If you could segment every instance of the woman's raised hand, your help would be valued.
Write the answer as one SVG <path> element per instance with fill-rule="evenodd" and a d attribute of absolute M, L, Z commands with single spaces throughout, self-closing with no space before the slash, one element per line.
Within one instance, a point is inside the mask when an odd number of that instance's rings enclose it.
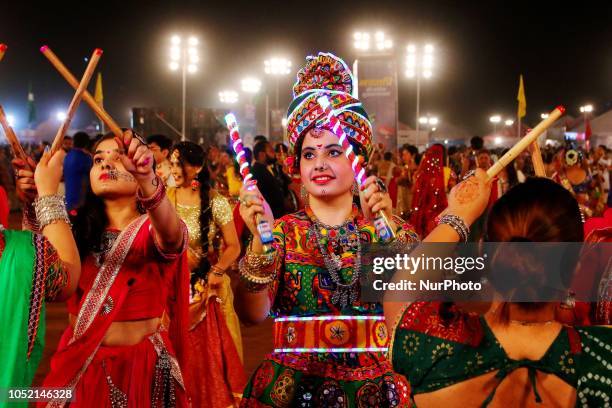
<path fill-rule="evenodd" d="M 239 211 L 242 218 L 249 229 L 253 236 L 259 237 L 259 233 L 257 227 L 257 219 L 258 215 L 262 219 L 268 221 L 271 227 L 275 221 L 270 207 L 258 189 L 255 180 L 251 180 L 246 183 L 244 183 L 240 191 L 240 204 Z"/>

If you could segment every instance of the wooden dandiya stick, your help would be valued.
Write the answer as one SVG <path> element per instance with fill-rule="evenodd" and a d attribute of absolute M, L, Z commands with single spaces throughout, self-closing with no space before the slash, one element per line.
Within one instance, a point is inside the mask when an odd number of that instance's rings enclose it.
<path fill-rule="evenodd" d="M 550 113 L 548 117 L 542 121 L 525 136 L 521 139 L 489 169 L 487 171 L 487 176 L 491 178 L 495 177 L 500 171 L 510 163 L 521 153 L 526 149 L 548 128 L 565 113 L 565 108 L 562 106 L 558 106 Z"/>
<path fill-rule="evenodd" d="M 234 114 L 230 113 L 225 116 L 225 121 L 229 131 L 233 149 L 236 154 L 236 159 L 239 165 L 239 170 L 244 184 L 254 177 L 250 171 L 250 166 L 245 157 L 245 151 L 239 133 L 238 123 Z M 264 252 L 268 252 L 271 248 L 273 241 L 272 229 L 268 221 L 264 220 L 258 215 L 256 220 L 257 224 L 257 228 L 264 248 Z"/>
<path fill-rule="evenodd" d="M 114 135 L 122 138 L 123 132 L 120 127 L 104 109 L 98 104 L 90 93 L 86 89 L 83 94 L 83 99 L 90 107 L 98 117 Z M 79 83 L 75 76 L 70 72 L 49 47 L 45 45 L 40 50 L 62 76 L 74 89 L 78 89 Z"/>
<path fill-rule="evenodd" d="M 58 130 L 51 147 L 51 154 L 53 154 L 61 148 L 65 135 L 68 130 L 83 95 L 92 77 L 96 67 L 103 52 L 101 49 L 95 49 L 86 68 L 80 83 L 77 88 L 66 114 L 66 118 Z"/>
<path fill-rule="evenodd" d="M 351 164 L 357 182 L 360 188 L 365 181 L 366 175 L 366 171 L 362 164 L 364 160 L 363 157 L 356 155 L 349 141 L 348 137 L 344 131 L 339 120 L 336 115 L 327 96 L 322 96 L 317 99 L 318 103 L 323 110 L 326 120 L 330 122 L 332 132 L 339 138 L 339 142 Z M 387 242 L 395 238 L 395 232 L 393 231 L 387 218 L 383 212 L 379 211 L 375 216 L 374 223 L 375 228 L 379 237 L 383 242 Z"/>
<path fill-rule="evenodd" d="M 27 163 L 27 155 L 23 149 L 14 131 L 8 122 L 6 115 L 2 107 L 0 105 L 0 124 L 2 127 L 15 157 L 22 160 Z"/>
<path fill-rule="evenodd" d="M 2 60 L 6 51 L 8 47 L 6 44 L 0 44 L 0 61 Z"/>
<path fill-rule="evenodd" d="M 546 177 L 546 172 L 540 148 L 536 139 L 530 146 L 532 162 L 536 176 L 541 177 Z M 528 129 L 528 133 L 532 130 Z"/>

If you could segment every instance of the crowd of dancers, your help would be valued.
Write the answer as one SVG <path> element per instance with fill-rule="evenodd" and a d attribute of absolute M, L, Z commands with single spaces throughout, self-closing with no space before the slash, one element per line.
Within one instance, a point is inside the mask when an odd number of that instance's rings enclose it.
<path fill-rule="evenodd" d="M 586 151 L 575 146 L 547 147 L 542 153 L 546 173 L 537 178 L 527 150 L 492 180 L 485 173 L 505 151 L 483 149 L 483 139 L 474 136 L 468 146 L 431 145 L 423 152 L 408 144 L 393 152 L 373 143 L 372 127 L 361 103 L 353 95 L 353 77 L 344 62 L 330 53 L 310 57 L 299 72 L 287 118 L 287 144 L 271 142 L 261 135 L 245 153 L 254 177 L 244 182 L 230 146 L 202 146 L 186 141 L 176 143 L 162 135 L 140 136 L 130 130 L 93 138 L 81 132 L 65 140 L 64 149 L 26 148 L 31 158 L 11 160 L 6 149 L 0 187 L 0 221 L 7 228 L 10 208 L 22 207 L 23 230 L 4 229 L 0 237 L 1 389 L 30 387 L 44 349 L 46 301 L 67 301 L 69 325 L 63 335 L 41 386 L 70 390 L 72 395 L 58 395 L 38 406 L 111 407 L 284 407 L 525 406 L 610 406 L 610 306 L 609 271 L 588 278 L 598 302 L 494 302 L 476 311 L 465 305 L 442 302 L 365 302 L 360 292 L 363 248 L 370 243 L 412 246 L 422 242 L 609 242 L 612 238 L 612 215 L 610 211 L 610 150 L 602 145 Z M 256 324 L 273 317 L 273 350 L 247 379 L 242 358 L 249 350 L 243 343 L 239 324 Z M 353 149 L 368 169 L 366 181 L 359 187 L 344 149 L 322 116 L 316 117 L 317 98 L 328 96 Z M 513 272 L 517 282 L 535 291 L 549 283 L 543 265 L 514 263 L 503 259 L 491 267 Z M 382 211 L 394 233 L 393 242 L 380 242 L 373 220 Z M 264 246 L 260 235 L 262 221 L 272 226 L 273 244 Z"/>

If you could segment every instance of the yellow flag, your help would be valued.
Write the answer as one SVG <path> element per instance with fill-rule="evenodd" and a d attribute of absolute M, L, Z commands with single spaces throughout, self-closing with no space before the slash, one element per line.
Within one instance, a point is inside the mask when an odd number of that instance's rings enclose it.
<path fill-rule="evenodd" d="M 94 98 L 97 103 L 99 106 L 103 106 L 103 97 L 102 80 L 102 76 L 100 72 L 99 72 L 97 76 L 97 80 L 96 81 Z"/>
<path fill-rule="evenodd" d="M 527 105 L 522 75 L 520 75 L 520 80 L 518 93 L 517 97 L 518 105 L 518 118 L 523 118 L 526 114 L 526 109 Z"/>

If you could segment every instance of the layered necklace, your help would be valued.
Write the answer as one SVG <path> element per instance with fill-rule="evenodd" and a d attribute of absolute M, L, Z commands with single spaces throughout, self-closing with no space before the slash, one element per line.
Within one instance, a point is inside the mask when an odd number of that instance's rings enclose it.
<path fill-rule="evenodd" d="M 329 273 L 331 278 L 335 285 L 331 298 L 331 303 L 342 309 L 351 305 L 359 298 L 359 290 L 358 283 L 360 275 L 361 265 L 361 243 L 359 238 L 358 229 L 354 221 L 354 213 L 349 220 L 338 226 L 329 226 L 319 221 L 310 210 L 310 217 L 312 221 L 311 229 L 317 238 L 317 244 L 322 254 L 325 266 Z M 352 276 L 349 282 L 344 282 L 341 275 L 342 263 L 342 253 L 355 252 L 355 259 Z"/>

